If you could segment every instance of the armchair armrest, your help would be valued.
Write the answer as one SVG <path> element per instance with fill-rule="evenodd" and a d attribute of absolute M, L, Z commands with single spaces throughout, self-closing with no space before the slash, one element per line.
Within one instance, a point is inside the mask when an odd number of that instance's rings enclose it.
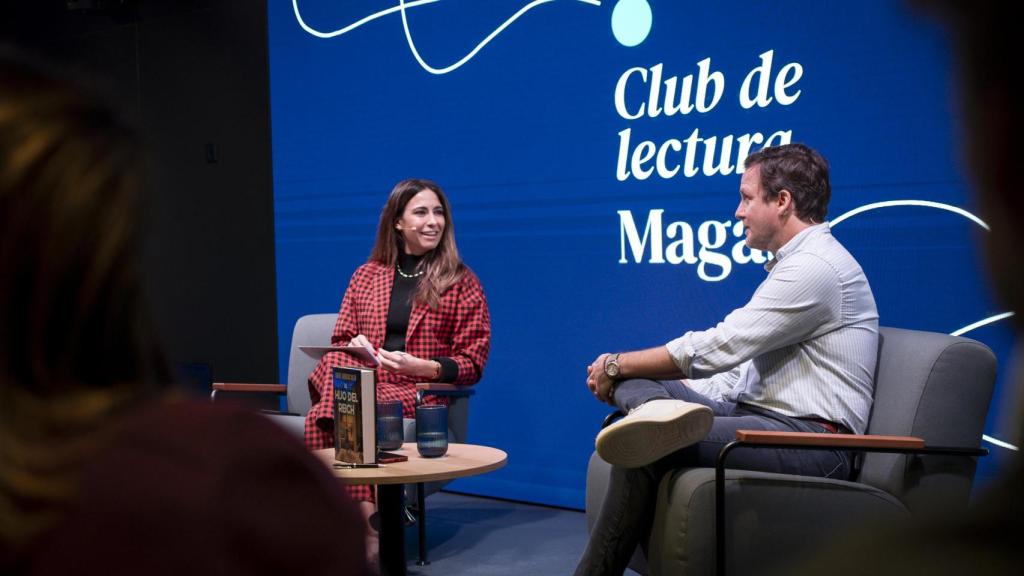
<path fill-rule="evenodd" d="M 459 398 L 471 396 L 475 394 L 475 389 L 470 386 L 460 386 L 448 383 L 417 383 L 415 386 L 417 391 L 416 394 L 416 404 L 421 403 L 423 396 L 426 395 L 443 396 L 451 398 Z"/>
<path fill-rule="evenodd" d="M 212 383 L 211 401 L 216 401 L 217 391 L 232 392 L 270 393 L 277 394 L 285 394 L 287 391 L 287 386 L 282 384 L 264 384 L 242 383 Z"/>
<path fill-rule="evenodd" d="M 736 439 L 743 444 L 756 445 L 768 444 L 789 446 L 790 447 L 815 446 L 835 448 L 864 449 L 894 448 L 905 449 L 921 449 L 925 447 L 925 441 L 919 437 L 899 436 L 812 433 L 748 430 L 736 430 Z"/>

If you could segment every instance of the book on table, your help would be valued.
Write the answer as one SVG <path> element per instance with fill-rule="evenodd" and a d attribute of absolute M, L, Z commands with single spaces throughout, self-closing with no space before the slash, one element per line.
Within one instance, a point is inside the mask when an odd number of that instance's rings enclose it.
<path fill-rule="evenodd" d="M 357 466 L 376 466 L 377 447 L 376 442 L 376 399 L 375 372 L 370 369 L 351 367 L 333 367 L 335 438 L 335 460 L 347 464 Z"/>

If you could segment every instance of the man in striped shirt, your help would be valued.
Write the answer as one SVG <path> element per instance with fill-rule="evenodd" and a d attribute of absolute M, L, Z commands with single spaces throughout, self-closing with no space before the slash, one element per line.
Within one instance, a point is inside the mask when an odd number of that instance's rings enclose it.
<path fill-rule="evenodd" d="M 679 467 L 712 466 L 721 447 L 735 438 L 736 429 L 812 432 L 864 432 L 871 406 L 878 337 L 878 314 L 870 287 L 860 265 L 831 234 L 825 218 L 831 193 L 827 160 L 803 144 L 791 144 L 757 151 L 746 159 L 736 217 L 744 223 L 747 246 L 775 254 L 765 267 L 769 274 L 748 302 L 709 330 L 688 332 L 661 347 L 599 356 L 588 368 L 587 386 L 597 399 L 619 408 L 626 416 L 602 430 L 596 441 L 597 452 L 613 467 L 608 493 L 576 574 L 621 574 L 652 518 L 657 485 L 664 473 Z M 749 450 L 735 452 L 730 463 L 736 468 L 846 479 L 851 469 L 846 452 Z"/>

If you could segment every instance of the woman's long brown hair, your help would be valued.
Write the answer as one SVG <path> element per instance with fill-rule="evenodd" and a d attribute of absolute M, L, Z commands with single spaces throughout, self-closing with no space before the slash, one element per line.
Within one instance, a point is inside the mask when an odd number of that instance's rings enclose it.
<path fill-rule="evenodd" d="M 417 304 L 422 303 L 432 308 L 436 308 L 444 292 L 459 280 L 464 272 L 464 266 L 459 256 L 454 236 L 454 227 L 449 203 L 440 186 L 430 180 L 420 179 L 407 179 L 396 184 L 390 194 L 381 214 L 376 240 L 370 259 L 390 267 L 397 266 L 399 253 L 404 249 L 404 240 L 401 232 L 394 227 L 396 223 L 402 215 L 406 206 L 412 197 L 426 189 L 433 191 L 437 196 L 444 212 L 445 224 L 438 246 L 425 254 L 418 266 L 418 270 L 424 271 L 413 297 L 413 303 Z"/>

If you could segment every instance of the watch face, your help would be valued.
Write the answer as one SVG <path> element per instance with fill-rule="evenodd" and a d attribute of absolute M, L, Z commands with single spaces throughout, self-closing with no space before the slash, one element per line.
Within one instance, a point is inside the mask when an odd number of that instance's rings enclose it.
<path fill-rule="evenodd" d="M 610 359 L 605 362 L 605 367 L 604 367 L 606 375 L 613 378 L 617 377 L 619 373 L 618 356 Z"/>

